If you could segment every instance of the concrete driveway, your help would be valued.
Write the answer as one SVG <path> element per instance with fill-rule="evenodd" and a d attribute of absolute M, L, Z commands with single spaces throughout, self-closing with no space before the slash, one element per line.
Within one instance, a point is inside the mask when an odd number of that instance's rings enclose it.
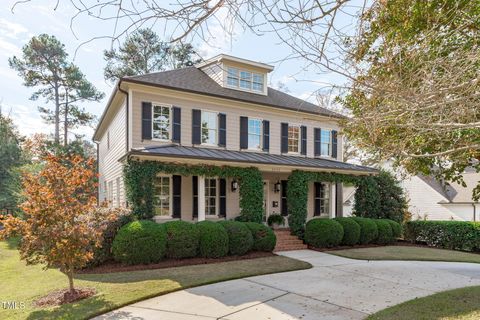
<path fill-rule="evenodd" d="M 426 296 L 440 291 L 467 286 L 480 285 L 480 264 L 462 263 L 401 261 L 366 261 L 349 259 L 309 250 L 301 250 L 281 253 L 286 256 L 310 262 L 314 267 L 312 269 L 246 278 L 193 288 L 142 301 L 98 317 L 97 319 L 151 319 L 172 320 L 211 319 L 234 320 L 240 319 L 251 320 L 271 319 L 275 320 L 298 319 L 308 320 L 327 319 L 363 319 L 368 315 L 384 308 L 418 297 Z M 214 264 L 211 272 L 215 272 Z"/>

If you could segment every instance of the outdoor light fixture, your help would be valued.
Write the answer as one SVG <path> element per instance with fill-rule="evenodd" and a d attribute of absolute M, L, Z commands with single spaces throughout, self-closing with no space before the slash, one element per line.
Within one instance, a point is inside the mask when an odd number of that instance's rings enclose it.
<path fill-rule="evenodd" d="M 276 192 L 276 193 L 280 192 L 281 188 L 281 184 L 278 180 L 274 185 L 274 192 Z"/>
<path fill-rule="evenodd" d="M 231 183 L 231 188 L 232 192 L 235 192 L 238 188 L 238 182 L 235 180 L 234 179 Z"/>

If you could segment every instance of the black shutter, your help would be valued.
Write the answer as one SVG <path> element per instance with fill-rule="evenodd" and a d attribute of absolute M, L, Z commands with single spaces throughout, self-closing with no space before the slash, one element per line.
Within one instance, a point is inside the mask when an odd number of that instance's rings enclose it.
<path fill-rule="evenodd" d="M 172 207 L 173 211 L 173 215 L 172 213 L 173 218 L 181 218 L 181 185 L 182 177 L 179 175 L 173 175 L 172 179 L 173 181 L 173 203 Z"/>
<path fill-rule="evenodd" d="M 142 139 L 145 140 L 151 140 L 152 138 L 152 103 L 150 102 L 142 102 Z"/>
<path fill-rule="evenodd" d="M 281 215 L 283 216 L 287 216 L 288 214 L 287 192 L 287 190 L 288 180 L 282 180 L 281 183 Z"/>
<path fill-rule="evenodd" d="M 281 123 L 281 153 L 288 153 L 288 123 Z"/>
<path fill-rule="evenodd" d="M 321 208 L 320 197 L 323 186 L 320 182 L 315 182 L 314 185 L 314 216 L 320 216 L 321 210 Z"/>
<path fill-rule="evenodd" d="M 198 176 L 192 176 L 193 194 L 193 202 L 192 206 L 193 210 L 193 218 L 199 217 L 198 216 Z"/>
<path fill-rule="evenodd" d="M 338 154 L 337 151 L 338 146 L 337 139 L 337 131 L 333 130 L 331 131 L 332 137 L 332 157 L 336 159 L 337 159 Z"/>
<path fill-rule="evenodd" d="M 201 144 L 201 110 L 196 109 L 192 109 L 192 144 Z"/>
<path fill-rule="evenodd" d="M 263 120 L 263 151 L 269 151 L 270 133 L 270 124 L 268 120 Z"/>
<path fill-rule="evenodd" d="M 321 152 L 321 129 L 319 128 L 314 128 L 314 156 L 320 156 Z"/>
<path fill-rule="evenodd" d="M 248 117 L 241 116 L 240 119 L 240 149 L 248 149 Z"/>
<path fill-rule="evenodd" d="M 300 127 L 301 135 L 301 153 L 302 155 L 306 155 L 307 153 L 307 128 L 306 126 L 302 126 Z"/>
<path fill-rule="evenodd" d="M 180 143 L 181 141 L 181 109 L 178 107 L 173 106 L 172 110 L 173 114 L 173 119 L 172 138 L 172 142 L 176 143 Z"/>
<path fill-rule="evenodd" d="M 223 147 L 227 146 L 226 145 L 226 114 L 222 113 L 219 113 L 218 116 L 219 129 L 219 133 L 218 146 Z"/>
<path fill-rule="evenodd" d="M 336 208 L 335 216 L 338 217 L 343 217 L 343 184 L 341 183 L 336 183 L 336 203 L 335 210 Z"/>
<path fill-rule="evenodd" d="M 224 178 L 220 179 L 219 180 L 219 216 L 222 217 L 226 217 L 226 179 L 222 179 Z"/>

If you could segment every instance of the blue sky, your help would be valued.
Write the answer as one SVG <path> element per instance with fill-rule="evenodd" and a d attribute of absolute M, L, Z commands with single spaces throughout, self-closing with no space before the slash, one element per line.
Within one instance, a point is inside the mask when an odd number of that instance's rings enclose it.
<path fill-rule="evenodd" d="M 57 10 L 53 11 L 56 0 L 35 0 L 30 3 L 17 6 L 12 14 L 11 9 L 16 0 L 2 0 L 2 9 L 0 9 L 0 75 L 0 100 L 2 104 L 2 112 L 10 114 L 21 133 L 26 136 L 36 132 L 51 133 L 54 128 L 42 122 L 36 106 L 43 105 L 43 101 L 30 101 L 29 98 L 34 90 L 23 86 L 21 78 L 9 68 L 7 59 L 15 55 L 19 56 L 23 45 L 33 36 L 43 33 L 55 35 L 65 46 L 72 59 L 77 49 L 74 61 L 98 89 L 106 93 L 106 98 L 100 103 L 90 103 L 82 105 L 91 113 L 100 116 L 113 86 L 103 79 L 104 58 L 102 50 L 110 48 L 112 42 L 108 39 L 96 40 L 79 47 L 79 45 L 95 36 L 109 34 L 113 29 L 113 25 L 107 22 L 84 16 L 77 20 L 73 26 L 73 33 L 70 27 L 70 20 L 75 12 L 68 1 L 62 1 Z M 288 87 L 291 95 L 311 100 L 314 92 L 326 84 L 338 82 L 338 77 L 330 74 L 319 74 L 310 68 L 306 68 L 301 60 L 289 60 L 278 63 L 291 52 L 272 35 L 257 36 L 235 27 L 233 37 L 226 36 L 219 24 L 211 26 L 212 37 L 208 40 L 208 44 L 200 40 L 194 40 L 193 43 L 204 59 L 219 53 L 226 53 L 244 58 L 274 64 L 275 70 L 269 75 L 269 83 L 275 87 L 280 80 Z M 82 128 L 74 131 L 90 139 L 94 128 Z M 159 26 L 153 29 L 161 35 L 164 30 Z"/>

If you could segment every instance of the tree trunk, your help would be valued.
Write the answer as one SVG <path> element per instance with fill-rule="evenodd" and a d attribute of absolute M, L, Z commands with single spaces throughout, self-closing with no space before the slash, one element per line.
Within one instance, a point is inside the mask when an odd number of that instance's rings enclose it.
<path fill-rule="evenodd" d="M 56 144 L 59 144 L 60 134 L 60 123 L 59 125 L 60 119 L 60 113 L 59 88 L 58 81 L 55 81 L 54 89 L 55 95 L 55 128 L 54 139 Z"/>
<path fill-rule="evenodd" d="M 64 113 L 65 111 L 64 118 L 64 146 L 66 147 L 68 144 L 68 114 L 69 110 L 68 99 L 68 92 L 66 89 L 65 104 L 65 108 Z"/>
<path fill-rule="evenodd" d="M 67 275 L 69 282 L 69 290 L 72 295 L 75 291 L 73 279 L 73 271 L 69 271 L 68 270 Z"/>

